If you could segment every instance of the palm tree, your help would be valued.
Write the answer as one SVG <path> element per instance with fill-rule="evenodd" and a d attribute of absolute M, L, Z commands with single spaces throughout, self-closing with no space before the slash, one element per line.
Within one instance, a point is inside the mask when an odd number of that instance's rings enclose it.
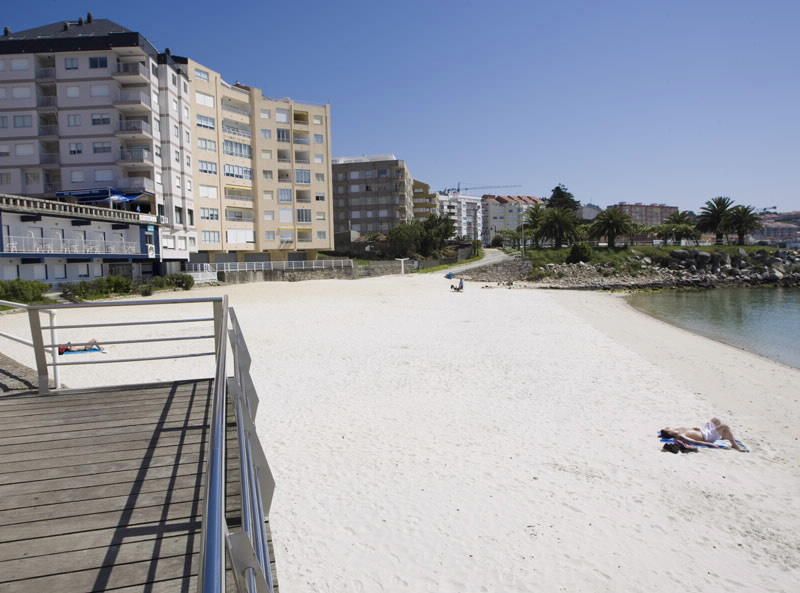
<path fill-rule="evenodd" d="M 590 236 L 595 239 L 599 239 L 602 237 L 607 237 L 608 245 L 609 249 L 614 249 L 616 238 L 622 235 L 631 235 L 635 233 L 636 228 L 630 216 L 621 210 L 613 207 L 605 210 L 598 214 L 591 225 L 589 229 Z"/>
<path fill-rule="evenodd" d="M 541 237 L 539 229 L 541 224 L 545 209 L 541 204 L 537 204 L 527 209 L 525 213 L 524 220 L 524 225 L 526 234 L 527 236 L 529 229 L 534 248 L 538 248 Z"/>
<path fill-rule="evenodd" d="M 686 211 L 680 211 L 678 210 L 669 216 L 664 222 L 671 225 L 689 225 L 694 224 L 693 215 Z"/>
<path fill-rule="evenodd" d="M 546 208 L 543 214 L 541 222 L 539 226 L 539 231 L 541 238 L 553 241 L 555 248 L 561 248 L 565 242 L 575 241 L 577 237 L 577 219 L 575 213 L 571 210 L 560 208 Z"/>
<path fill-rule="evenodd" d="M 728 220 L 729 228 L 737 233 L 737 245 L 744 245 L 746 235 L 762 227 L 760 217 L 752 206 L 739 205 L 732 208 L 729 213 Z"/>
<path fill-rule="evenodd" d="M 729 228 L 728 221 L 730 210 L 733 204 L 733 200 L 728 197 L 719 196 L 707 201 L 702 208 L 697 220 L 697 229 L 703 232 L 710 232 L 715 234 L 716 244 L 723 244 L 723 236 Z"/>

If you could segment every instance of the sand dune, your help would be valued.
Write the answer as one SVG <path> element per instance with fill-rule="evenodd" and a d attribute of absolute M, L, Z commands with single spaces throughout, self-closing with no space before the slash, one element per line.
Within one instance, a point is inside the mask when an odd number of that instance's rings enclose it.
<path fill-rule="evenodd" d="M 606 294 L 467 288 L 463 294 L 450 294 L 447 281 L 439 275 L 293 283 L 262 283 L 192 291 L 192 295 L 228 293 L 242 322 L 254 357 L 253 376 L 260 390 L 259 431 L 278 484 L 272 514 L 281 588 L 286 591 L 577 592 L 685 590 L 711 592 L 790 592 L 800 583 L 799 372 L 674 328 L 629 309 L 619 298 Z M 663 425 L 698 422 L 714 414 L 724 418 L 754 452 L 706 451 L 690 455 L 661 454 L 655 434 Z M 122 364 L 91 375 L 65 368 L 63 380 L 70 385 L 140 379 L 144 369 Z M 168 379 L 176 373 L 207 374 L 208 360 L 147 366 L 149 379 Z M 0 317 L 3 328 L 23 327 L 23 316 Z M 122 330 L 119 335 L 150 335 L 155 329 Z M 25 349 L 12 346 L 8 353 L 26 359 Z"/>

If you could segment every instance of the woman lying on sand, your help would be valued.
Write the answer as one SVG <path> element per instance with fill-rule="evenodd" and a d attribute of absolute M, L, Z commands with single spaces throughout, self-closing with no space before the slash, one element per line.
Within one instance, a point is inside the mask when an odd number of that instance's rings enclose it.
<path fill-rule="evenodd" d="M 718 440 L 725 439 L 729 441 L 734 449 L 742 452 L 746 452 L 738 443 L 734 437 L 728 425 L 724 424 L 717 418 L 713 418 L 701 427 L 686 428 L 682 427 L 672 428 L 669 427 L 662 429 L 662 435 L 680 440 L 685 443 L 693 445 L 703 445 L 717 447 L 714 443 Z"/>

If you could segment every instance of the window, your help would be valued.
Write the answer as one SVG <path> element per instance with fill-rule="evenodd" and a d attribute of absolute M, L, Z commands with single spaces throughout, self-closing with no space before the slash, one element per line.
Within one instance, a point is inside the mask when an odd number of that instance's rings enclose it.
<path fill-rule="evenodd" d="M 317 144 L 323 144 L 324 142 L 324 136 L 321 134 L 314 134 L 314 143 Z"/>
<path fill-rule="evenodd" d="M 108 64 L 107 57 L 103 56 L 99 57 L 89 57 L 89 65 L 90 69 L 96 69 L 107 68 Z"/>
<path fill-rule="evenodd" d="M 95 170 L 95 181 L 110 181 L 113 179 L 112 170 L 107 169 Z"/>
<path fill-rule="evenodd" d="M 268 211 L 264 211 L 264 220 L 267 221 L 274 221 L 274 213 L 273 209 Z"/>
<path fill-rule="evenodd" d="M 202 241 L 206 243 L 220 243 L 220 233 L 217 231 L 202 231 Z"/>
<path fill-rule="evenodd" d="M 201 150 L 205 150 L 211 152 L 216 152 L 217 148 L 215 140 L 213 140 L 202 138 L 198 138 L 198 146 Z"/>
<path fill-rule="evenodd" d="M 273 158 L 273 154 L 272 150 L 263 150 L 262 149 L 261 154 L 262 159 L 266 160 L 270 160 Z"/>
<path fill-rule="evenodd" d="M 262 177 L 266 180 L 273 180 L 273 171 L 271 170 L 262 170 Z"/>
<path fill-rule="evenodd" d="M 267 139 L 268 140 L 272 139 L 272 130 L 270 129 L 261 129 L 260 132 L 263 139 Z"/>
<path fill-rule="evenodd" d="M 280 142 L 286 142 L 286 143 L 290 142 L 290 129 L 277 128 L 277 141 Z"/>
<path fill-rule="evenodd" d="M 32 92 L 30 87 L 12 87 L 12 98 L 17 99 L 24 99 L 32 97 Z"/>
<path fill-rule="evenodd" d="M 288 123 L 289 119 L 289 111 L 285 109 L 276 109 L 275 121 L 279 123 Z"/>
<path fill-rule="evenodd" d="M 316 125 L 322 125 L 323 123 L 323 116 L 321 115 L 314 115 L 313 118 L 313 123 Z"/>
<path fill-rule="evenodd" d="M 189 118 L 189 110 L 188 106 L 184 104 L 183 107 L 183 118 L 184 120 L 188 120 Z"/>
<path fill-rule="evenodd" d="M 361 211 L 357 210 L 355 210 L 351 212 L 351 218 L 354 219 L 360 219 L 361 217 Z"/>
<path fill-rule="evenodd" d="M 327 238 L 327 232 L 325 231 L 317 231 L 316 235 L 318 240 L 326 240 Z"/>
<path fill-rule="evenodd" d="M 78 98 L 80 95 L 80 87 L 76 86 L 68 86 L 65 91 L 66 95 L 66 97 L 71 98 Z"/>
<path fill-rule="evenodd" d="M 199 188 L 199 196 L 202 198 L 218 199 L 218 188 L 214 186 L 200 185 Z"/>
<path fill-rule="evenodd" d="M 260 112 L 260 118 L 263 119 L 270 119 L 271 117 L 271 111 L 268 109 L 261 109 Z"/>
<path fill-rule="evenodd" d="M 293 242 L 294 238 L 294 231 L 285 229 L 280 231 L 280 241 L 283 242 Z"/>
<path fill-rule="evenodd" d="M 69 57 L 64 59 L 64 65 L 66 70 L 77 70 L 79 67 L 79 62 L 78 58 L 73 57 L 71 58 Z"/>
<path fill-rule="evenodd" d="M 265 240 L 268 241 L 274 241 L 276 237 L 276 235 L 275 231 L 265 231 Z"/>
<path fill-rule="evenodd" d="M 254 230 L 234 229 L 236 230 L 228 230 L 226 233 L 228 243 L 250 243 L 254 242 Z"/>
<path fill-rule="evenodd" d="M 326 213 L 324 212 L 316 212 L 315 217 L 316 220 L 319 221 L 325 221 L 326 219 Z"/>
<path fill-rule="evenodd" d="M 104 153 L 110 153 L 112 149 L 111 142 L 93 142 L 93 154 Z"/>
<path fill-rule="evenodd" d="M 355 180 L 360 179 L 361 175 L 361 171 L 350 171 L 348 175 L 350 180 Z"/>
<path fill-rule="evenodd" d="M 293 223 L 293 212 L 291 208 L 281 208 L 279 212 L 279 223 Z"/>
<path fill-rule="evenodd" d="M 186 155 L 185 159 L 186 163 L 186 167 L 191 167 L 191 157 L 190 155 Z"/>
<path fill-rule="evenodd" d="M 187 145 L 190 144 L 191 140 L 191 138 L 189 130 L 185 130 L 184 140 Z"/>
<path fill-rule="evenodd" d="M 5 185 L 9 185 L 11 182 L 11 177 L 10 173 L 0 173 L 0 186 Z"/>
<path fill-rule="evenodd" d="M 104 125 L 110 125 L 111 121 L 109 113 L 93 113 L 91 116 L 91 122 L 93 126 Z"/>
<path fill-rule="evenodd" d="M 0 115 L 0 128 L 8 128 L 8 116 L 4 116 Z"/>
<path fill-rule="evenodd" d="M 180 138 L 179 130 L 179 126 L 177 125 L 173 125 L 173 132 L 172 137 L 177 140 Z"/>
<path fill-rule="evenodd" d="M 209 74 L 207 71 L 200 69 L 195 69 L 194 71 L 195 75 L 197 78 L 205 81 L 209 81 Z"/>
<path fill-rule="evenodd" d="M 199 91 L 195 91 L 195 96 L 197 104 L 207 107 L 212 108 L 215 106 L 215 102 L 214 97 L 205 93 Z"/>
<path fill-rule="evenodd" d="M 324 162 L 324 155 L 320 154 L 315 154 L 313 160 L 314 164 L 323 164 Z"/>
<path fill-rule="evenodd" d="M 286 203 L 292 203 L 292 189 L 279 189 L 279 202 Z"/>
<path fill-rule="evenodd" d="M 172 107 L 172 111 L 176 113 L 179 111 L 179 106 L 177 98 L 173 98 L 171 103 Z"/>
<path fill-rule="evenodd" d="M 213 174 L 217 174 L 217 164 L 214 162 L 199 160 L 199 171 L 202 173 Z"/>
<path fill-rule="evenodd" d="M 303 209 L 297 208 L 297 223 L 311 223 L 312 221 L 311 209 Z"/>
<path fill-rule="evenodd" d="M 225 176 L 242 179 L 252 179 L 252 170 L 251 168 L 234 165 L 230 165 L 226 164 L 224 167 L 224 172 Z"/>
<path fill-rule="evenodd" d="M 175 150 L 174 153 L 174 159 L 177 164 L 180 164 L 181 160 L 181 155 L 179 150 Z"/>
<path fill-rule="evenodd" d="M 154 118 L 153 123 L 153 127 L 156 132 L 160 135 L 161 131 L 161 124 L 160 119 L 156 118 Z"/>
<path fill-rule="evenodd" d="M 81 114 L 68 114 L 67 117 L 67 127 L 79 127 L 81 124 Z"/>
<path fill-rule="evenodd" d="M 0 157 L 5 157 L 10 156 L 10 145 L 0 145 Z"/>
<path fill-rule="evenodd" d="M 171 76 L 171 86 L 177 86 L 177 75 L 174 73 L 172 73 Z"/>
<path fill-rule="evenodd" d="M 325 200 L 325 194 L 317 193 L 315 196 L 315 200 L 318 202 L 324 202 Z"/>
<path fill-rule="evenodd" d="M 29 69 L 29 59 L 11 59 L 11 71 L 21 71 Z"/>
<path fill-rule="evenodd" d="M 252 150 L 250 145 L 229 140 L 225 140 L 223 144 L 223 150 L 225 154 L 245 158 L 252 158 Z"/>
<path fill-rule="evenodd" d="M 17 144 L 15 147 L 15 156 L 30 156 L 34 154 L 34 144 Z"/>
<path fill-rule="evenodd" d="M 87 263 L 80 263 L 76 264 L 78 272 L 78 276 L 81 277 L 89 277 L 89 264 Z"/>
<path fill-rule="evenodd" d="M 84 172 L 82 171 L 72 171 L 70 174 L 71 182 L 76 183 L 83 182 L 84 180 Z"/>
<path fill-rule="evenodd" d="M 180 207 L 175 207 L 174 210 L 175 223 L 178 224 L 182 224 L 184 223 L 183 214 L 183 209 Z"/>
<path fill-rule="evenodd" d="M 301 184 L 311 184 L 311 175 L 309 170 L 297 169 L 295 172 L 295 179 L 296 183 Z"/>
<path fill-rule="evenodd" d="M 210 129 L 215 129 L 215 118 L 207 116 L 199 115 L 198 113 L 197 118 L 197 123 L 198 127 Z"/>
<path fill-rule="evenodd" d="M 156 171 L 155 174 L 155 184 L 160 185 L 162 185 L 162 174 L 160 171 Z M 163 215 L 163 213 L 159 213 L 159 215 Z M 158 207 L 161 208 L 161 206 Z"/>
<path fill-rule="evenodd" d="M 32 115 L 15 115 L 13 118 L 13 124 L 14 128 L 27 128 L 32 127 Z"/>
<path fill-rule="evenodd" d="M 200 208 L 200 216 L 201 220 L 219 220 L 219 208 Z"/>
<path fill-rule="evenodd" d="M 69 148 L 69 154 L 72 155 L 82 154 L 83 150 L 82 143 L 69 143 L 68 150 Z"/>
<path fill-rule="evenodd" d="M 361 191 L 361 186 L 358 184 L 351 184 L 349 187 L 349 192 L 352 193 L 357 193 Z"/>
<path fill-rule="evenodd" d="M 109 89 L 108 85 L 90 85 L 90 97 L 105 97 L 109 96 Z"/>
<path fill-rule="evenodd" d="M 389 216 L 389 212 L 388 209 L 380 209 L 378 212 L 378 217 L 383 218 L 387 217 Z"/>
<path fill-rule="evenodd" d="M 25 184 L 32 185 L 30 184 L 35 184 L 39 183 L 40 179 L 40 173 L 35 171 L 28 172 L 26 171 L 24 175 Z"/>
<path fill-rule="evenodd" d="M 274 192 L 271 190 L 264 190 L 262 196 L 263 194 L 263 199 L 267 201 L 271 201 L 274 200 Z"/>

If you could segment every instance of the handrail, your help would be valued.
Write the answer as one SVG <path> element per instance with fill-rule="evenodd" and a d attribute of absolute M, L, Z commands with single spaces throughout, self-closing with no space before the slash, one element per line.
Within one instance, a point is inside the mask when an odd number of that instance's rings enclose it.
<path fill-rule="evenodd" d="M 4 332 L 0 332 L 0 336 L 10 340 L 30 347 L 34 349 L 34 353 L 37 358 L 39 388 L 42 389 L 42 367 L 38 364 L 40 361 L 46 361 L 46 349 L 50 352 L 52 363 L 45 363 L 45 366 L 52 366 L 54 369 L 53 376 L 56 389 L 60 386 L 60 375 L 58 361 L 57 357 L 58 353 L 57 346 L 46 347 L 42 344 L 41 327 L 38 336 L 33 331 L 33 326 L 31 326 L 31 340 L 27 340 L 18 336 Z M 45 327 L 50 330 L 51 342 L 56 343 L 55 322 L 56 313 L 51 310 L 49 305 L 38 306 L 47 313 L 50 321 L 50 325 Z M 32 314 L 31 310 L 34 306 L 5 300 L 0 300 L 0 306 L 5 306 L 28 311 L 29 320 Z M 46 369 L 44 373 L 45 389 L 49 387 L 49 379 Z M 41 348 L 41 354 L 37 354 L 37 347 Z"/>
<path fill-rule="evenodd" d="M 335 269 L 345 269 L 355 267 L 352 259 L 319 259 L 321 260 L 298 261 L 234 262 L 202 263 L 184 263 L 184 270 L 188 272 L 230 272 L 253 271 L 281 271 Z"/>
<path fill-rule="evenodd" d="M 227 527 L 225 517 L 225 492 L 226 472 L 225 464 L 227 395 L 226 384 L 227 326 L 228 322 L 227 307 L 227 296 L 219 303 L 215 303 L 216 367 L 208 453 L 207 457 L 199 573 L 198 590 L 202 593 L 225 593 L 225 560 Z"/>

